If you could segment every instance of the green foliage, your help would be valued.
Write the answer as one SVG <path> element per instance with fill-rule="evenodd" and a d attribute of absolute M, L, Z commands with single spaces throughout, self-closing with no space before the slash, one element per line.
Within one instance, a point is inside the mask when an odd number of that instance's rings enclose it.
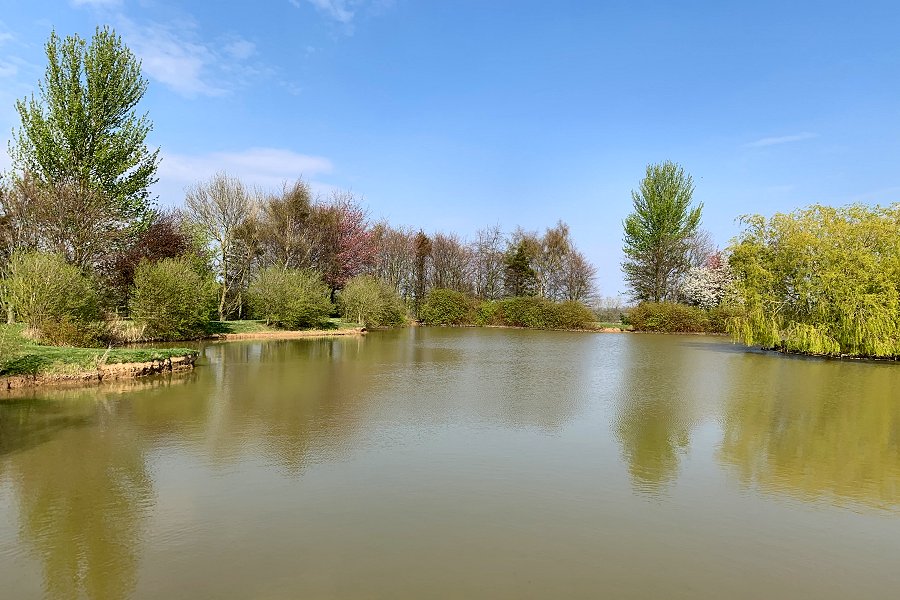
<path fill-rule="evenodd" d="M 65 319 L 72 323 L 86 323 L 100 319 L 97 294 L 93 282 L 76 267 L 67 263 L 61 255 L 36 252 L 16 252 L 11 258 L 7 268 L 7 276 L 3 285 L 4 302 L 18 319 L 41 331 Z"/>
<path fill-rule="evenodd" d="M 496 317 L 499 323 L 507 326 L 535 328 L 555 328 L 557 319 L 551 307 L 552 303 L 542 298 L 531 296 L 523 296 L 504 299 L 500 301 Z"/>
<path fill-rule="evenodd" d="M 787 214 L 777 214 L 768 220 L 759 216 L 743 217 L 745 228 L 730 249 L 730 261 L 744 312 L 730 322 L 729 331 L 744 343 L 810 354 L 894 357 L 900 355 L 900 203 L 888 208 L 853 205 L 842 208 L 813 206 Z"/>
<path fill-rule="evenodd" d="M 554 305 L 557 314 L 556 321 L 556 328 L 565 329 L 587 329 L 591 328 L 596 319 L 595 314 L 586 306 L 580 302 L 574 301 L 565 301 Z"/>
<path fill-rule="evenodd" d="M 106 321 L 81 321 L 65 316 L 58 320 L 51 320 L 44 323 L 40 329 L 40 340 L 51 345 L 79 348 L 89 348 L 104 347 L 112 342 L 112 336 Z"/>
<path fill-rule="evenodd" d="M 630 286 L 634 300 L 657 302 L 674 299 L 678 295 L 679 280 L 689 267 L 689 255 L 690 241 L 699 228 L 702 204 L 694 208 L 690 207 L 693 191 L 692 178 L 677 164 L 668 161 L 663 163 L 648 165 L 645 178 L 641 182 L 639 191 L 631 192 L 634 210 L 624 221 L 624 251 L 626 258 L 623 267 L 626 282 Z"/>
<path fill-rule="evenodd" d="M 135 270 L 134 289 L 129 304 L 132 317 L 136 324 L 145 328 L 143 336 L 153 339 L 174 340 L 195 338 L 205 333 L 213 306 L 214 283 L 198 274 L 189 257 L 163 259 L 157 262 L 142 261 Z"/>
<path fill-rule="evenodd" d="M 557 303 L 538 297 L 526 296 L 509 298 L 496 302 L 497 306 L 493 317 L 494 323 L 507 326 L 546 329 L 589 329 L 596 318 L 592 311 L 580 302 L 568 301 Z"/>
<path fill-rule="evenodd" d="M 680 332 L 687 333 L 693 333 L 708 332 L 710 324 L 709 317 L 705 311 L 697 307 L 674 303 L 656 303 L 646 302 L 638 305 L 629 312 L 628 319 L 635 331 L 670 333 Z"/>
<path fill-rule="evenodd" d="M 537 274 L 531 265 L 532 261 L 532 254 L 539 253 L 539 248 L 529 248 L 529 240 L 523 239 L 508 251 L 504 259 L 505 267 L 505 283 L 508 293 L 516 297 L 534 295 L 537 287 Z"/>
<path fill-rule="evenodd" d="M 476 306 L 474 316 L 474 324 L 481 327 L 492 325 L 499 325 L 498 318 L 498 312 L 500 305 L 499 301 L 493 300 L 487 300 L 481 302 Z"/>
<path fill-rule="evenodd" d="M 159 150 L 150 151 L 144 142 L 152 127 L 146 115 L 138 115 L 136 108 L 147 88 L 147 82 L 140 74 L 140 62 L 116 34 L 107 28 L 98 27 L 89 45 L 76 34 L 61 40 L 54 31 L 46 44 L 48 63 L 43 81 L 39 85 L 39 96 L 17 101 L 16 107 L 21 119 L 21 127 L 10 146 L 10 153 L 16 170 L 30 173 L 46 184 L 74 186 L 86 192 L 97 192 L 111 200 L 107 210 L 115 211 L 119 219 L 125 222 L 143 218 L 149 207 L 149 188 L 155 181 Z"/>
<path fill-rule="evenodd" d="M 420 320 L 427 325 L 457 325 L 470 324 L 472 320 L 472 300 L 463 293 L 449 289 L 437 288 L 430 291 L 420 309 Z"/>
<path fill-rule="evenodd" d="M 261 270 L 249 287 L 247 294 L 250 306 L 256 316 L 275 326 L 291 329 L 326 327 L 329 323 L 329 316 L 333 308 L 330 298 L 330 290 L 318 273 L 308 270 L 285 269 L 278 267 L 269 267 Z"/>
<path fill-rule="evenodd" d="M 711 333 L 723 334 L 728 332 L 730 324 L 743 316 L 743 309 L 739 306 L 732 306 L 726 305 L 712 308 L 705 311 L 708 321 L 706 332 Z"/>
<path fill-rule="evenodd" d="M 422 319 L 428 325 L 455 325 L 502 326 L 544 329 L 591 329 L 596 318 L 593 312 L 585 305 L 577 301 L 554 302 L 537 296 L 526 296 L 484 301 L 479 303 L 461 293 L 444 289 L 432 290 L 422 309 L 428 320 Z"/>
<path fill-rule="evenodd" d="M 406 307 L 394 288 L 385 282 L 370 275 L 358 275 L 347 282 L 339 297 L 339 308 L 342 316 L 347 320 L 357 322 L 366 327 L 397 326 L 404 324 L 406 320 Z"/>

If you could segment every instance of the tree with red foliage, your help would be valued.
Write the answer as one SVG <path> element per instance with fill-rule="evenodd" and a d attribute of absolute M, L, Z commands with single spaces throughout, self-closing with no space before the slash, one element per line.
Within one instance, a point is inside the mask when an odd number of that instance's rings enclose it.
<path fill-rule="evenodd" d="M 349 279 L 374 266 L 377 250 L 366 212 L 350 192 L 334 192 L 328 203 L 314 206 L 310 218 L 312 231 L 317 241 L 313 246 L 312 266 L 323 274 L 323 279 L 331 289 L 333 300 L 336 291 L 342 288 Z"/>

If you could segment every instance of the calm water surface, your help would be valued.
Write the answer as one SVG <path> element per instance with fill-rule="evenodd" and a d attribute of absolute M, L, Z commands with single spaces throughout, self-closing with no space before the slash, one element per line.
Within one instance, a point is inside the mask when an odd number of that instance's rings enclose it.
<path fill-rule="evenodd" d="M 50 392 L 0 401 L 0 598 L 57 598 L 277 599 L 326 598 L 897 598 L 900 593 L 900 365 L 806 360 L 749 351 L 720 338 L 461 329 L 412 329 L 352 339 L 239 342 L 204 347 L 205 360 L 193 373 L 121 386 Z"/>

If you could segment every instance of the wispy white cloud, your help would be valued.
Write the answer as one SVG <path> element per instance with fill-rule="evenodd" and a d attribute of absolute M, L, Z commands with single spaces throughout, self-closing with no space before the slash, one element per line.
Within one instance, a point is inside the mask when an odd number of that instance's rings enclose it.
<path fill-rule="evenodd" d="M 347 0 L 305 0 L 319 11 L 329 17 L 343 24 L 349 24 L 353 19 L 354 15 L 354 11 L 349 8 Z M 302 7 L 301 0 L 288 0 L 291 4 L 298 8 Z"/>
<path fill-rule="evenodd" d="M 394 6 L 394 0 L 288 0 L 293 5 L 299 8 L 307 4 L 312 6 L 322 14 L 347 28 L 348 33 L 352 33 L 352 22 L 360 11 L 364 10 L 370 15 L 379 15 Z"/>
<path fill-rule="evenodd" d="M 745 147 L 752 148 L 757 148 L 790 143 L 802 141 L 818 137 L 817 134 L 809 132 L 802 132 L 802 133 L 780 136 L 767 137 L 745 144 Z"/>
<path fill-rule="evenodd" d="M 185 13 L 164 23 L 137 19 L 120 7 L 122 3 L 117 0 L 72 0 L 74 5 L 100 9 L 112 8 L 108 16 L 129 46 L 141 60 L 143 72 L 150 78 L 161 83 L 181 95 L 190 98 L 201 96 L 222 96 L 245 85 L 254 78 L 271 73 L 268 69 L 252 59 L 256 53 L 256 44 L 237 35 L 225 36 L 214 40 L 204 39 L 195 20 Z"/>
<path fill-rule="evenodd" d="M 185 186 L 206 180 L 218 172 L 223 171 L 230 175 L 238 177 L 248 185 L 266 188 L 276 188 L 301 176 L 308 179 L 333 172 L 333 163 L 325 157 L 302 154 L 286 149 L 255 147 L 241 151 L 231 152 L 216 152 L 194 155 L 163 153 L 158 173 L 161 187 L 176 192 L 183 190 Z"/>
<path fill-rule="evenodd" d="M 346 24 L 350 23 L 353 19 L 354 15 L 354 11 L 349 8 L 347 0 L 306 0 L 318 10 L 337 21 Z"/>
<path fill-rule="evenodd" d="M 4 78 L 15 77 L 18 73 L 18 69 L 17 65 L 5 60 L 0 59 L 0 78 Z"/>
<path fill-rule="evenodd" d="M 242 38 L 235 38 L 234 40 L 224 45 L 223 49 L 225 53 L 235 60 L 246 60 L 255 54 L 256 50 L 256 46 L 254 43 Z"/>
<path fill-rule="evenodd" d="M 204 96 L 216 96 L 225 94 L 228 90 L 218 82 L 212 83 L 211 74 L 219 58 L 211 48 L 196 40 L 192 30 L 183 28 L 176 29 L 160 24 L 139 25 L 122 16 L 120 21 L 122 33 L 128 44 L 141 59 L 143 71 L 150 77 L 167 86 L 177 93 L 187 97 Z"/>

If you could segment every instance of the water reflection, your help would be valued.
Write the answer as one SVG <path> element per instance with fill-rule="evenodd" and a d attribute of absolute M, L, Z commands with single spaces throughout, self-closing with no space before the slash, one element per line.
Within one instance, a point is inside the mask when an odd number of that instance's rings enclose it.
<path fill-rule="evenodd" d="M 208 406 L 206 441 L 215 460 L 226 462 L 236 460 L 242 453 L 258 451 L 269 457 L 286 472 L 295 475 L 302 471 L 314 445 L 316 457 L 342 452 L 355 428 L 367 400 L 370 381 L 369 362 L 359 360 L 361 350 L 360 341 L 351 337 L 297 342 L 254 342 L 220 345 L 208 350 L 208 358 L 218 375 L 198 391 Z"/>
<path fill-rule="evenodd" d="M 135 588 L 139 546 L 146 514 L 153 501 L 153 489 L 140 439 L 119 412 L 124 406 L 115 402 L 89 402 L 73 399 L 66 418 L 46 418 L 56 410 L 3 410 L 0 421 L 6 422 L 11 413 L 24 431 L 37 431 L 40 424 L 50 421 L 53 435 L 36 437 L 26 434 L 30 444 L 11 443 L 10 447 L 28 451 L 17 452 L 13 460 L 7 460 L 5 474 L 13 484 L 18 502 L 20 537 L 27 546 L 41 561 L 45 596 L 49 598 L 70 598 L 82 594 L 95 599 L 126 598 Z"/>
<path fill-rule="evenodd" d="M 621 390 L 618 399 L 614 428 L 636 490 L 653 495 L 658 495 L 677 478 L 681 459 L 689 448 L 691 431 L 700 417 L 701 407 L 705 405 L 704 394 L 716 395 L 717 379 L 701 353 L 709 345 L 703 344 L 698 352 L 685 352 L 672 343 L 673 339 L 660 336 L 642 336 L 640 344 L 627 344 L 621 364 L 623 370 Z"/>
<path fill-rule="evenodd" d="M 782 357 L 749 355 L 735 365 L 729 402 L 725 410 L 723 439 L 719 453 L 720 460 L 730 468 L 744 485 L 754 485 L 769 493 L 787 494 L 801 500 L 900 509 L 900 378 L 896 365 L 839 363 L 834 361 L 786 360 Z"/>
<path fill-rule="evenodd" d="M 43 584 L 47 598 L 153 598 L 184 583 L 222 591 L 216 597 L 297 596 L 312 578 L 335 597 L 334 581 L 346 581 L 349 598 L 363 581 L 391 591 L 393 570 L 417 566 L 419 590 L 431 590 L 449 563 L 458 567 L 452 579 L 503 591 L 509 583 L 495 578 L 505 569 L 533 572 L 544 598 L 580 577 L 588 590 L 597 580 L 597 563 L 608 565 L 607 573 L 645 573 L 647 556 L 660 565 L 658 587 L 636 588 L 647 598 L 664 594 L 667 572 L 702 581 L 715 561 L 698 560 L 680 547 L 729 551 L 730 546 L 779 549 L 743 519 L 745 508 L 763 511 L 777 526 L 803 524 L 803 514 L 777 511 L 794 505 L 772 499 L 787 496 L 832 509 L 829 519 L 790 531 L 800 558 L 821 543 L 810 531 L 833 530 L 868 541 L 866 530 L 835 505 L 896 510 L 900 504 L 900 367 L 789 359 L 743 351 L 722 340 L 660 336 L 597 336 L 552 332 L 413 329 L 355 338 L 206 345 L 201 366 L 191 374 L 125 385 L 33 394 L 0 404 L 0 498 L 14 498 L 10 507 L 0 501 L 0 582 L 12 582 L 0 597 L 29 597 Z M 749 571 L 773 572 L 730 548 Z M 857 573 L 879 559 L 858 553 Z M 731 563 L 719 566 L 719 582 L 730 582 Z M 718 597 L 734 597 L 739 583 L 723 586 Z M 15 587 L 36 564 L 43 574 Z M 876 537 L 886 521 L 865 521 Z M 892 583 L 884 577 L 871 579 L 879 590 Z M 653 502 L 633 502 L 635 493 L 655 498 Z M 549 577 L 558 577 L 562 587 L 546 586 Z"/>

